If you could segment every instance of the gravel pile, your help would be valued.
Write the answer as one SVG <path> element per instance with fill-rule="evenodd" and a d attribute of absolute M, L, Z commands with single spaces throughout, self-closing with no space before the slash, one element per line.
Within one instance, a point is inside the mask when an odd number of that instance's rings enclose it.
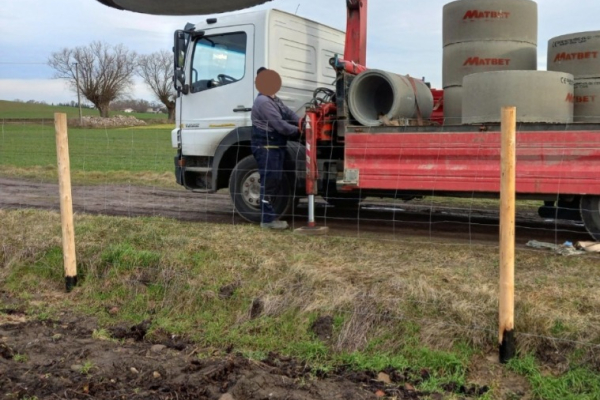
<path fill-rule="evenodd" d="M 92 128 L 116 128 L 123 127 L 144 126 L 148 124 L 144 121 L 140 120 L 133 116 L 117 115 L 109 118 L 95 117 L 86 116 L 82 118 L 82 122 L 81 127 Z M 73 122 L 72 126 L 79 126 L 79 119 L 71 121 Z"/>

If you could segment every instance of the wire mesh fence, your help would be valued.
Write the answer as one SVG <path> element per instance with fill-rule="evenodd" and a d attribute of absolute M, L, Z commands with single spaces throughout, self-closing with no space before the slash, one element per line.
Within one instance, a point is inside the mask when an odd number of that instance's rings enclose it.
<path fill-rule="evenodd" d="M 75 216 L 89 228 L 88 215 L 140 217 L 128 220 L 124 234 L 94 241 L 85 231 L 77 255 L 89 278 L 123 273 L 123 282 L 146 294 L 149 283 L 160 284 L 162 305 L 173 311 L 185 305 L 172 303 L 186 286 L 188 299 L 207 299 L 224 286 L 238 280 L 248 280 L 254 271 L 265 275 L 264 288 L 244 291 L 244 295 L 261 300 L 264 316 L 277 316 L 289 309 L 345 316 L 345 335 L 355 334 L 352 344 L 340 332 L 339 341 L 350 349 L 359 348 L 371 330 L 358 327 L 405 322 L 420 325 L 426 341 L 450 344 L 462 340 L 481 346 L 493 346 L 497 332 L 498 193 L 464 189 L 488 185 L 490 174 L 499 173 L 499 143 L 439 139 L 439 144 L 431 141 L 434 136 L 460 133 L 460 128 L 435 127 L 421 133 L 431 140 L 422 144 L 399 140 L 393 147 L 363 145 L 364 159 L 384 161 L 371 167 L 388 173 L 385 189 L 361 188 L 346 192 L 338 189 L 343 178 L 345 143 L 324 146 L 319 150 L 320 168 L 319 194 L 315 208 L 317 224 L 331 227 L 328 236 L 308 239 L 288 233 L 270 233 L 250 223 L 260 221 L 260 181 L 247 132 L 233 129 L 233 141 L 227 144 L 205 132 L 189 132 L 181 138 L 174 126 L 149 126 L 114 128 L 68 128 Z M 581 193 L 561 192 L 571 178 L 565 165 L 582 165 L 595 171 L 593 155 L 600 151 L 600 133 L 592 125 L 581 128 L 575 125 L 560 127 L 565 133 L 585 129 L 589 142 L 554 144 L 550 160 L 539 165 L 556 167 L 557 175 L 548 177 L 543 169 L 530 169 L 516 179 L 556 179 L 555 191 L 541 196 L 526 196 L 517 202 L 517 285 L 516 334 L 524 350 L 536 350 L 547 345 L 582 347 L 595 354 L 599 347 L 600 304 L 597 289 L 600 279 L 597 253 L 576 250 L 576 243 L 593 241 L 581 217 L 582 211 L 596 216 L 598 209 L 582 207 Z M 53 119 L 43 119 L 33 122 L 17 122 L 7 119 L 1 121 L 0 150 L 0 206 L 3 210 L 2 250 L 4 266 L 13 265 L 22 259 L 32 261 L 42 277 L 57 273 L 57 265 L 35 264 L 35 258 L 57 243 L 55 231 L 57 220 L 38 217 L 47 241 L 31 235 L 9 216 L 33 222 L 20 211 L 32 209 L 59 211 Z M 307 225 L 308 210 L 304 182 L 304 147 L 301 139 L 289 143 L 280 196 L 283 217 L 293 229 Z M 108 256 L 125 243 L 136 248 L 134 230 L 145 233 L 151 239 L 136 246 L 156 253 L 156 261 L 130 259 L 126 272 Z M 218 255 L 205 263 L 211 267 L 188 270 L 173 254 L 186 249 L 191 255 L 211 249 Z M 449 193 L 446 180 L 462 175 L 461 158 L 475 165 L 464 184 Z M 177 140 L 199 151 L 178 172 Z M 178 223 L 190 232 L 192 245 L 172 241 Z M 407 176 L 415 182 L 428 181 L 431 188 L 411 191 L 401 185 Z M 144 217 L 162 217 L 170 222 L 157 231 Z M 442 159 L 444 146 L 462 150 L 453 160 Z M 516 144 L 526 163 L 536 156 L 529 147 Z M 411 165 L 423 151 L 431 162 Z M 235 316 L 232 325 L 251 317 L 244 313 Z M 537 130 L 519 125 L 519 136 Z M 219 262 L 225 262 L 222 276 L 214 276 Z M 426 169 L 444 163 L 451 169 Z M 491 135 L 477 130 L 474 135 Z M 598 180 L 586 182 L 592 188 Z"/>

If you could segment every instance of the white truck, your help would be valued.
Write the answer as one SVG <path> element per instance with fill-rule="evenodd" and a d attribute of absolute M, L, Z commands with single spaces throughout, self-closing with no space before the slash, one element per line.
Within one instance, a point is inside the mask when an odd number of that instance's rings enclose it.
<path fill-rule="evenodd" d="M 177 182 L 189 190 L 212 193 L 225 188 L 229 189 L 235 209 L 246 220 L 259 222 L 259 174 L 250 148 L 252 103 L 258 94 L 255 85 L 256 70 L 262 66 L 278 71 L 282 78 L 282 89 L 277 95 L 292 109 L 302 116 L 305 104 L 311 100 L 317 87 L 334 89 L 336 74 L 329 62 L 334 56 L 343 54 L 345 35 L 342 31 L 284 12 L 271 9 L 209 18 L 195 25 L 190 24 L 175 33 L 175 86 L 178 92 L 176 111 L 177 128 L 172 131 L 172 146 L 177 149 L 175 164 Z M 285 214 L 294 203 L 294 198 L 305 194 L 304 172 L 305 168 L 305 148 L 301 143 L 290 142 L 288 149 L 289 156 L 286 165 L 286 177 L 275 205 L 277 212 Z M 334 155 L 326 167 L 337 174 L 337 168 Z M 331 176 L 332 190 L 335 191 L 335 176 Z"/>

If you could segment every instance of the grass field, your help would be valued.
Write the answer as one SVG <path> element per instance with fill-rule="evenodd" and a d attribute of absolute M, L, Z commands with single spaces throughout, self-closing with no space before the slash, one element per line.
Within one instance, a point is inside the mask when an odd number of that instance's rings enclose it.
<path fill-rule="evenodd" d="M 0 100 L 0 123 L 2 119 L 47 119 L 51 124 L 54 117 L 54 113 L 66 113 L 68 118 L 79 118 L 79 109 L 74 107 L 58 106 L 31 104 L 2 100 Z M 128 113 L 113 111 L 109 115 L 122 115 L 133 116 L 139 119 L 145 120 L 150 119 L 167 119 L 167 114 L 135 113 Z M 82 112 L 83 116 L 99 116 L 99 110 L 82 108 Z"/>
<path fill-rule="evenodd" d="M 85 129 L 69 128 L 69 143 L 73 183 L 79 184 L 106 184 L 107 182 L 146 185 L 150 182 L 153 186 L 176 187 L 173 177 L 173 159 L 175 152 L 171 145 L 170 133 L 173 125 L 156 125 L 152 126 L 117 129 Z M 53 120 L 43 124 L 19 123 L 6 123 L 0 125 L 0 174 L 7 177 L 21 177 L 51 182 L 56 182 L 57 177 L 54 129 Z M 500 200 L 488 199 L 429 197 L 419 202 L 428 205 L 449 205 L 461 209 L 498 209 Z M 540 205 L 540 201 L 518 201 L 519 210 L 535 212 Z M 379 202 L 398 202 L 395 200 L 375 199 Z"/>
<path fill-rule="evenodd" d="M 171 125 L 161 125 L 132 128 L 112 129 L 83 129 L 69 128 L 69 143 L 70 159 L 74 184 L 106 183 L 110 177 L 110 182 L 137 182 L 143 184 L 149 180 L 161 181 L 165 174 L 169 175 L 167 186 L 173 185 L 173 159 L 175 152 L 171 145 Z M 45 124 L 6 123 L 0 126 L 0 172 L 4 176 L 25 177 L 55 182 L 57 177 L 56 166 L 56 147 L 53 120 Z"/>
<path fill-rule="evenodd" d="M 52 212 L 25 210 L 0 210 L 0 287 L 31 304 L 31 309 L 43 319 L 68 307 L 96 316 L 105 327 L 124 321 L 134 324 L 151 317 L 153 331 L 161 330 L 190 337 L 208 354 L 221 354 L 232 346 L 250 358 L 261 359 L 270 351 L 293 356 L 326 373 L 340 366 L 378 371 L 391 367 L 416 374 L 425 369 L 432 375 L 420 383 L 420 389 L 438 391 L 448 384 L 460 386 L 473 380 L 492 387 L 483 399 L 600 399 L 600 263 L 597 257 L 559 257 L 550 253 L 524 250 L 517 251 L 517 292 L 516 327 L 520 356 L 505 368 L 487 360 L 496 353 L 498 249 L 494 246 L 430 241 L 408 237 L 392 241 L 362 233 L 360 239 L 335 237 L 305 238 L 288 233 L 261 232 L 258 227 L 189 223 L 157 218 L 124 218 L 78 215 L 75 224 L 81 285 L 70 298 L 60 295 L 63 285 L 60 216 Z M 74 183 L 99 184 L 126 182 L 140 184 L 150 181 L 173 186 L 173 151 L 170 141 L 171 125 L 121 129 L 68 129 Z M 0 135 L 0 175 L 56 181 L 56 159 L 53 122 L 41 124 L 2 123 Z M 506 393 L 504 378 L 513 375 L 527 383 L 526 397 Z M 311 327 L 324 316 L 332 323 L 329 339 L 319 339 Z M 115 315 L 105 312 L 114 306 L 120 311 Z"/>
<path fill-rule="evenodd" d="M 223 354 L 230 347 L 253 359 L 262 359 L 270 350 L 308 362 L 317 371 L 327 372 L 341 366 L 354 369 L 380 371 L 390 368 L 409 371 L 417 381 L 425 369 L 431 375 L 419 384 L 420 390 L 435 391 L 476 381 L 491 387 L 484 399 L 600 399 L 600 319 L 597 312 L 600 308 L 598 259 L 589 257 L 567 258 L 528 250 L 518 250 L 516 329 L 520 356 L 504 368 L 489 360 L 497 355 L 497 249 L 492 246 L 423 242 L 408 237 L 390 242 L 378 237 L 347 238 L 335 237 L 301 237 L 289 232 L 265 232 L 254 226 L 226 226 L 180 222 L 157 218 L 124 218 L 77 215 L 75 223 L 80 286 L 68 298 L 59 294 L 63 289 L 60 215 L 50 212 L 26 210 L 0 212 L 0 279 L 3 289 L 36 305 L 31 308 L 44 319 L 66 308 L 93 315 L 106 327 L 125 321 L 134 324 L 151 318 L 153 331 L 174 333 L 194 340 L 205 355 Z M 506 379 L 512 374 L 526 382 L 526 394 L 506 394 Z M 328 317 L 330 332 L 327 337 L 318 337 L 312 324 Z"/>

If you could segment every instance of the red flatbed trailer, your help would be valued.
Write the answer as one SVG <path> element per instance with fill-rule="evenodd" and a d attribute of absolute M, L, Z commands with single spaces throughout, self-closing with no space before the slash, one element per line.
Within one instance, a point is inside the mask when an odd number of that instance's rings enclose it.
<path fill-rule="evenodd" d="M 314 183 L 317 178 L 312 172 L 319 169 L 318 177 L 323 178 L 328 174 L 327 159 L 333 153 L 330 149 L 341 149 L 337 154 L 342 170 L 338 175 L 336 189 L 338 196 L 357 199 L 372 196 L 410 199 L 416 196 L 499 197 L 501 172 L 501 130 L 499 124 L 459 125 L 440 125 L 438 116 L 434 116 L 428 121 L 405 121 L 408 126 L 389 126 L 369 127 L 356 125 L 347 105 L 347 91 L 356 75 L 347 71 L 348 62 L 334 58 L 331 63 L 337 71 L 335 102 L 317 102 L 306 110 L 311 127 L 307 148 L 317 148 L 316 157 L 308 156 L 313 165 L 308 165 L 307 193 L 319 194 Z M 516 187 L 517 197 L 523 199 L 540 200 L 540 215 L 547 218 L 566 219 L 582 221 L 591 236 L 600 242 L 600 124 L 521 124 L 517 126 L 517 152 Z M 326 186 L 321 185 L 320 190 L 328 190 Z"/>
<path fill-rule="evenodd" d="M 328 148 L 343 148 L 343 169 L 337 182 L 337 191 L 358 199 L 369 196 L 410 198 L 414 196 L 499 197 L 501 178 L 501 130 L 498 124 L 443 126 L 443 91 L 433 89 L 434 111 L 430 121 L 418 121 L 420 126 L 392 127 L 376 127 L 354 126 L 347 102 L 349 87 L 355 76 L 366 69 L 367 0 L 347 0 L 347 24 L 345 53 L 343 59 L 333 58 L 330 63 L 337 72 L 335 99 L 332 103 L 315 101 L 314 106 L 307 109 L 307 193 L 316 194 L 317 169 L 323 176 L 328 170 L 315 159 L 319 153 L 308 149 L 322 148 L 325 156 Z M 545 207 L 540 208 L 540 214 L 552 217 L 581 220 L 594 239 L 600 239 L 600 124 L 520 124 L 517 128 L 517 143 L 516 190 L 518 198 L 537 199 L 545 202 Z"/>
<path fill-rule="evenodd" d="M 421 132 L 417 131 L 395 132 L 385 128 L 350 127 L 345 137 L 344 170 L 355 170 L 358 178 L 352 189 L 377 190 L 390 190 L 485 193 L 498 193 L 500 189 L 500 131 L 494 127 L 489 131 L 473 132 L 464 127 L 460 131 Z M 543 126 L 531 126 L 517 130 L 517 193 L 542 197 L 559 195 L 600 195 L 600 126 L 595 130 L 576 130 L 572 127 L 563 127 L 559 130 L 542 130 Z"/>
<path fill-rule="evenodd" d="M 463 126 L 441 127 L 385 127 L 369 128 L 361 126 L 347 126 L 344 138 L 344 178 L 337 184 L 340 191 L 359 191 L 372 194 L 394 192 L 395 196 L 410 195 L 425 195 L 469 197 L 498 197 L 500 189 L 501 165 L 500 157 L 501 135 L 499 125 Z M 582 220 L 591 235 L 600 241 L 600 125 L 572 124 L 568 125 L 522 124 L 517 127 L 517 152 L 516 191 L 519 198 L 555 201 L 562 199 L 580 210 Z"/>

